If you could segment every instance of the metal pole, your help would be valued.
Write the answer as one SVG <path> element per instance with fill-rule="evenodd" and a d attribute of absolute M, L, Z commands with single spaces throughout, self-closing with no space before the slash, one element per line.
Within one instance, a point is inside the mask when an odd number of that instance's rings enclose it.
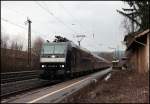
<path fill-rule="evenodd" d="M 78 41 L 78 45 L 80 46 L 80 41 Z"/>
<path fill-rule="evenodd" d="M 147 34 L 148 38 L 147 42 L 149 42 L 149 47 L 148 45 L 149 49 L 148 52 L 149 56 L 148 54 L 149 57 L 149 60 L 148 67 L 150 70 L 150 51 L 149 53 L 150 49 L 150 35 Z"/>
<path fill-rule="evenodd" d="M 132 20 L 132 32 L 134 32 L 134 24 L 133 20 Z M 131 19 L 134 19 L 133 10 L 132 8 L 132 17 L 133 18 Z"/>
<path fill-rule="evenodd" d="M 81 42 L 85 36 L 86 35 L 78 35 L 75 37 L 80 38 L 81 37 L 80 41 L 79 39 L 78 42 L 79 47 L 81 43 Z"/>
<path fill-rule="evenodd" d="M 117 59 L 119 59 L 119 45 L 117 45 Z"/>
<path fill-rule="evenodd" d="M 28 27 L 28 63 L 30 69 L 31 67 L 31 23 L 32 23 L 30 19 L 28 18 L 27 17 Z"/>
<path fill-rule="evenodd" d="M 114 50 L 114 58 L 116 61 L 116 47 Z"/>

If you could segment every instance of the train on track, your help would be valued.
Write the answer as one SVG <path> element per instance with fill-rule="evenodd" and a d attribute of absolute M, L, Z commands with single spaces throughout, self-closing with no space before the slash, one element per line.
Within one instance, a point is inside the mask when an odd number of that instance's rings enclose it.
<path fill-rule="evenodd" d="M 105 68 L 110 67 L 110 62 L 101 57 L 98 56 L 92 53 L 86 49 L 79 46 L 70 41 L 66 42 L 55 42 L 49 43 L 51 42 L 44 43 L 41 50 L 40 61 L 40 65 L 43 72 L 41 75 L 41 78 L 44 79 L 51 79 L 69 77 L 75 77 L 81 75 L 83 75 L 101 70 Z"/>

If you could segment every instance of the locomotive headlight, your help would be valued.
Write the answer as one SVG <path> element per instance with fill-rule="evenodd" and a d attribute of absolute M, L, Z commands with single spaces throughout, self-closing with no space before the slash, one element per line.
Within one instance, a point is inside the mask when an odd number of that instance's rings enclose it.
<path fill-rule="evenodd" d="M 61 66 L 64 67 L 64 65 Z"/>
<path fill-rule="evenodd" d="M 42 65 L 42 68 L 46 67 L 44 66 L 46 65 Z"/>
<path fill-rule="evenodd" d="M 55 55 L 50 56 L 53 58 L 55 58 Z"/>

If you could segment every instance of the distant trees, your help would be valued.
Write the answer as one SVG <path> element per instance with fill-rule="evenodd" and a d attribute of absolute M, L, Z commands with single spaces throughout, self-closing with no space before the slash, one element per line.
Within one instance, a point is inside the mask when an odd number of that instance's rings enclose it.
<path fill-rule="evenodd" d="M 113 52 L 100 52 L 96 54 L 99 54 L 97 55 L 104 58 L 109 61 L 112 61 L 113 59 Z"/>
<path fill-rule="evenodd" d="M 23 47 L 23 44 L 20 43 L 20 44 L 15 40 L 14 40 L 11 42 L 10 43 L 9 36 L 4 34 L 1 39 L 1 48 L 8 49 L 17 50 L 22 51 Z M 10 46 L 9 47 L 9 45 L 10 45 Z"/>
<path fill-rule="evenodd" d="M 8 43 L 10 42 L 9 37 L 8 38 L 5 34 L 1 40 L 1 61 L 2 67 L 1 65 L 2 72 L 15 71 L 22 71 L 29 70 L 29 68 L 27 68 L 28 62 L 28 53 L 27 51 L 23 51 L 23 44 L 16 42 L 18 41 L 14 39 L 9 45 L 8 47 Z M 32 70 L 36 70 L 40 69 L 39 64 L 40 66 L 39 62 L 40 56 L 39 58 L 40 53 L 40 49 L 41 49 L 43 43 L 43 39 L 39 37 L 37 38 L 36 39 L 33 44 L 32 51 L 31 61 L 32 65 L 31 63 Z"/>
<path fill-rule="evenodd" d="M 8 44 L 9 38 L 8 36 L 4 36 L 2 37 L 1 38 L 1 48 L 8 48 Z"/>
<path fill-rule="evenodd" d="M 23 47 L 23 44 L 18 44 L 17 42 L 13 41 L 11 44 L 10 49 L 15 50 L 17 50 L 22 51 Z"/>
<path fill-rule="evenodd" d="M 0 44 L 1 42 L 1 68 L 2 72 L 15 71 L 20 71 L 31 70 L 27 67 L 28 65 L 28 52 L 23 50 L 27 50 L 25 49 L 28 48 L 23 46 L 27 46 L 27 39 L 24 45 L 22 40 L 25 39 L 21 37 L 20 38 L 21 34 L 16 35 L 12 34 L 7 34 L 4 29 L 5 28 L 2 28 L 1 37 Z M 37 37 L 33 43 L 32 48 L 31 64 L 32 70 L 36 70 L 40 69 L 39 58 L 40 60 L 40 51 L 43 43 L 43 39 L 41 37 Z M 11 37 L 8 36 L 12 35 L 11 36 Z"/>
<path fill-rule="evenodd" d="M 3 34 L 3 35 L 0 42 L 1 42 L 1 48 L 15 50 L 23 51 L 23 43 L 18 42 L 15 38 L 13 41 L 11 41 L 9 40 L 9 36 L 5 34 Z M 36 54 L 40 54 L 40 50 L 44 41 L 41 37 L 37 37 L 33 43 L 32 52 Z"/>
<path fill-rule="evenodd" d="M 149 20 L 150 16 L 149 15 L 150 1 L 146 0 L 136 1 L 130 1 L 124 0 L 124 2 L 125 2 L 131 7 L 129 8 L 122 8 L 122 11 L 118 10 L 116 11 L 118 12 L 125 17 L 126 17 L 126 20 L 124 22 L 124 27 L 127 29 L 128 33 L 132 32 L 134 31 L 131 31 L 132 26 L 134 26 L 135 27 L 135 31 L 140 31 L 150 28 L 150 18 Z M 132 21 L 135 24 L 133 25 L 132 25 Z"/>
<path fill-rule="evenodd" d="M 33 53 L 39 56 L 40 54 L 40 50 L 41 52 L 42 45 L 44 41 L 41 37 L 37 37 L 34 42 L 33 45 L 32 49 L 32 53 Z"/>

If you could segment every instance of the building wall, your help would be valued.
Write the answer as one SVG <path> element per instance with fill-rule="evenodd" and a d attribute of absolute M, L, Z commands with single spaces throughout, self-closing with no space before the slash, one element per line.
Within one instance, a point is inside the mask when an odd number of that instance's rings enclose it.
<path fill-rule="evenodd" d="M 144 58 L 145 58 L 143 62 L 144 62 L 143 65 L 144 65 L 143 68 L 144 66 L 144 71 L 147 72 L 149 71 L 149 33 L 148 33 L 146 41 L 146 47 L 145 45 L 143 54 Z"/>
<path fill-rule="evenodd" d="M 129 65 L 127 65 L 130 70 L 134 70 L 139 72 L 140 73 L 148 72 L 149 70 L 149 56 L 150 58 L 149 53 L 149 41 L 150 41 L 149 37 L 150 39 L 149 35 L 147 35 L 145 41 L 145 46 L 143 46 L 141 45 L 134 49 L 127 50 L 129 51 L 129 53 L 127 57 L 129 58 L 127 64 Z"/>
<path fill-rule="evenodd" d="M 138 60 L 137 66 L 138 72 L 142 73 L 146 71 L 146 47 L 143 46 L 138 48 L 137 57 L 137 62 Z"/>
<path fill-rule="evenodd" d="M 147 38 L 147 43 L 146 50 L 146 54 L 147 66 L 148 71 L 150 68 L 150 64 L 149 66 L 150 62 L 150 33 L 148 33 Z"/>
<path fill-rule="evenodd" d="M 138 71 L 141 73 L 148 72 L 149 68 L 149 35 L 147 35 L 145 41 L 146 41 L 145 44 L 146 42 L 145 46 L 138 47 L 138 52 L 137 56 L 138 60 L 137 67 L 138 65 Z"/>
<path fill-rule="evenodd" d="M 128 59 L 127 62 L 127 66 L 129 70 L 133 70 L 137 71 L 138 66 L 137 68 L 138 61 L 136 60 L 138 60 L 137 55 L 138 57 L 137 52 L 139 51 L 135 50 L 128 50 L 128 56 L 127 54 Z"/>

